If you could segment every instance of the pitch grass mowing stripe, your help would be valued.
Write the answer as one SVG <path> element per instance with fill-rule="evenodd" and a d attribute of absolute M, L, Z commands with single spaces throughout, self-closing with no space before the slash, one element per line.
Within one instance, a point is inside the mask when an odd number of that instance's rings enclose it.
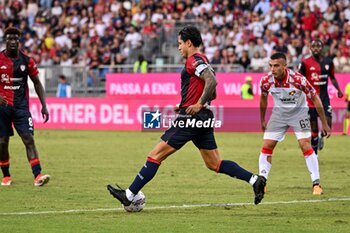
<path fill-rule="evenodd" d="M 19 215 L 32 215 L 51 214 L 55 214 L 78 213 L 99 212 L 122 211 L 125 209 L 121 208 L 98 208 L 96 209 L 84 209 L 62 210 L 41 211 L 35 212 L 20 212 L 0 213 L 0 216 Z M 146 207 L 147 210 L 170 209 L 198 208 L 205 207 L 232 207 L 236 206 L 255 205 L 252 203 L 227 203 L 225 204 L 199 204 L 189 205 L 183 204 L 185 205 L 162 206 Z M 258 205 L 265 205 L 288 204 L 312 203 L 330 202 L 341 201 L 350 201 L 350 197 L 346 197 L 342 198 L 330 198 L 326 199 L 306 200 L 281 201 L 271 202 L 263 202 Z"/>

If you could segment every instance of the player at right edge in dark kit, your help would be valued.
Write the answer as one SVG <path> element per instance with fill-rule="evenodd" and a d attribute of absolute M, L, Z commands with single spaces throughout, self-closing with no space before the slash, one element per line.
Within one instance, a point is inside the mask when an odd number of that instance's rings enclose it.
<path fill-rule="evenodd" d="M 207 167 L 211 170 L 245 181 L 250 184 L 253 188 L 255 195 L 254 203 L 259 204 L 263 198 L 266 179 L 262 176 L 255 175 L 243 168 L 233 161 L 221 159 L 216 143 L 214 135 L 214 127 L 201 127 L 196 124 L 194 127 L 186 127 L 172 126 L 161 136 L 161 140 L 148 155 L 147 161 L 135 178 L 131 185 L 126 190 L 108 185 L 107 188 L 112 196 L 117 199 L 125 206 L 129 206 L 132 202 L 136 194 L 155 176 L 160 165 L 166 158 L 177 151 L 189 141 L 192 141 L 199 151 Z M 175 121 L 181 122 L 194 121 L 201 123 L 207 120 L 213 119 L 213 112 L 206 107 L 212 100 L 216 98 L 216 86 L 217 84 L 215 74 L 206 57 L 200 53 L 200 47 L 202 40 L 200 32 L 196 27 L 186 26 L 179 32 L 178 39 L 178 48 L 182 56 L 186 59 L 186 63 L 181 75 L 181 102 L 179 106 L 176 110 L 179 114 Z"/>
<path fill-rule="evenodd" d="M 338 98 L 342 98 L 343 94 L 335 77 L 334 72 L 334 65 L 332 59 L 327 57 L 322 57 L 322 52 L 324 45 L 322 41 L 318 39 L 311 41 L 310 51 L 313 56 L 303 59 L 299 67 L 299 73 L 306 77 L 307 79 L 315 89 L 321 100 L 324 107 L 324 111 L 326 115 L 328 125 L 332 128 L 332 108 L 330 104 L 330 100 L 328 92 L 328 77 L 338 92 L 337 94 Z M 318 126 L 318 114 L 314 105 L 312 101 L 308 98 L 308 102 L 310 119 L 312 135 L 311 142 L 312 147 L 317 155 L 318 154 L 318 150 L 322 150 L 324 145 L 323 136 L 320 132 Z"/>

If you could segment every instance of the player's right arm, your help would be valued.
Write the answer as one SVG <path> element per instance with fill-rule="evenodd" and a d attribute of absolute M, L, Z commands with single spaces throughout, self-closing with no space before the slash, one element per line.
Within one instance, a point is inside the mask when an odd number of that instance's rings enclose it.
<path fill-rule="evenodd" d="M 261 125 L 262 131 L 265 131 L 266 127 L 266 123 L 265 119 L 266 111 L 268 104 L 268 97 L 269 96 L 261 94 L 263 95 L 260 96 L 260 115 Z"/>
<path fill-rule="evenodd" d="M 266 111 L 268 104 L 268 96 L 270 85 L 268 81 L 268 77 L 266 76 L 260 80 L 260 87 L 261 91 L 260 100 L 260 118 L 262 131 L 265 131 L 266 127 L 266 120 L 265 122 Z"/>
<path fill-rule="evenodd" d="M 318 114 L 322 123 L 323 132 L 325 137 L 329 138 L 331 134 L 331 130 L 327 122 L 326 116 L 325 115 L 323 106 L 321 101 L 318 95 L 312 95 L 311 98 Z"/>

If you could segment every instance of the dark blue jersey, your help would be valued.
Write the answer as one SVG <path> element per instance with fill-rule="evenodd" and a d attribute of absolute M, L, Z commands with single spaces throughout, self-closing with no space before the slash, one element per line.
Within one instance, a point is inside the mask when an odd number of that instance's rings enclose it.
<path fill-rule="evenodd" d="M 29 109 L 29 95 L 27 81 L 29 76 L 32 78 L 37 77 L 38 73 L 39 73 L 36 64 L 34 60 L 26 55 L 20 51 L 16 58 L 11 58 L 7 56 L 4 49 L 4 51 L 0 52 L 0 95 L 5 96 L 8 102 L 8 105 L 20 108 L 24 108 Z"/>

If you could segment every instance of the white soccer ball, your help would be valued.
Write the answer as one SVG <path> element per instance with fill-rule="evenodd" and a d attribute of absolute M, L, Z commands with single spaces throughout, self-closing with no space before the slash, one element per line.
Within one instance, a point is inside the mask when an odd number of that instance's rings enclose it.
<path fill-rule="evenodd" d="M 146 202 L 146 198 L 143 192 L 139 191 L 135 196 L 132 202 L 129 206 L 124 206 L 124 209 L 128 212 L 138 212 L 142 210 L 145 206 Z"/>

